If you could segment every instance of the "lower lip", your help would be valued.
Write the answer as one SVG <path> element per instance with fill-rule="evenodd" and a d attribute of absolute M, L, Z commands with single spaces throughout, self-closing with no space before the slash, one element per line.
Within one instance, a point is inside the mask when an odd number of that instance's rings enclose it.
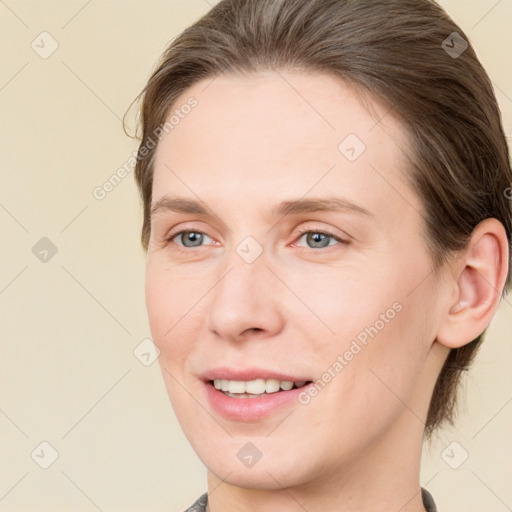
<path fill-rule="evenodd" d="M 293 388 L 288 391 L 281 391 L 263 395 L 257 398 L 235 398 L 225 395 L 222 391 L 218 390 L 209 382 L 205 382 L 206 392 L 208 400 L 212 408 L 218 413 L 226 418 L 239 421 L 253 421 L 269 417 L 280 409 L 295 402 L 295 404 L 299 404 L 298 396 L 308 388 L 308 385 L 298 388 Z"/>

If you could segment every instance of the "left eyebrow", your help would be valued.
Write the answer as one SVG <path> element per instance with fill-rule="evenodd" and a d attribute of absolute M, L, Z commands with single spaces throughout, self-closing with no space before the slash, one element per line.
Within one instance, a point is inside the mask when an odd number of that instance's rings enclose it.
<path fill-rule="evenodd" d="M 361 214 L 370 217 L 374 217 L 373 213 L 363 207 L 344 198 L 340 197 L 328 197 L 324 198 L 301 199 L 283 202 L 276 206 L 272 211 L 273 215 L 278 216 L 283 216 L 292 214 L 307 213 L 311 213 L 319 211 L 329 211 Z"/>
<path fill-rule="evenodd" d="M 359 214 L 370 217 L 375 215 L 363 207 L 344 198 L 340 197 L 326 197 L 324 198 L 300 199 L 281 202 L 272 209 L 272 216 L 283 216 L 304 213 L 311 213 L 321 211 L 329 211 Z M 211 212 L 200 202 L 195 200 L 184 198 L 167 196 L 163 196 L 152 205 L 151 212 L 152 217 L 156 213 L 162 210 L 173 211 L 179 213 L 192 214 L 196 214 L 204 216 L 212 216 Z"/>

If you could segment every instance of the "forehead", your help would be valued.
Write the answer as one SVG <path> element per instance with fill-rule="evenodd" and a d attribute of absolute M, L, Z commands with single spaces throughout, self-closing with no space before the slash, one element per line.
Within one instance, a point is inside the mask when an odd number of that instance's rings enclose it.
<path fill-rule="evenodd" d="M 354 89 L 339 78 L 330 75 L 282 71 L 271 71 L 248 75 L 224 75 L 200 81 L 182 93 L 172 106 L 170 116 L 194 97 L 198 105 L 187 111 L 159 143 L 156 152 L 154 184 L 156 198 L 160 194 L 159 190 L 175 186 L 188 195 L 193 187 L 206 191 L 221 188 L 226 196 L 246 192 L 276 195 L 280 191 L 302 196 L 314 187 L 316 192 L 332 191 L 332 187 L 342 187 L 354 194 L 375 195 L 371 185 L 382 188 L 387 177 L 398 188 L 406 186 L 401 173 L 409 166 L 406 156 L 408 136 L 400 121 L 393 117 L 388 105 L 375 98 L 365 97 L 365 106 Z"/>

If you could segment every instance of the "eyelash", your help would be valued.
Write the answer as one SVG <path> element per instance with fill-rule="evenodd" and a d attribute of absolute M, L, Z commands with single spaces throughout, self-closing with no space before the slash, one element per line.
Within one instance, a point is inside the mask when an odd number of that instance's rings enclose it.
<path fill-rule="evenodd" d="M 294 240 L 300 240 L 304 234 L 312 233 L 324 235 L 337 241 L 339 244 L 334 245 L 348 245 L 349 241 L 341 238 L 331 233 L 326 231 L 316 230 L 309 228 L 304 228 L 299 230 Z M 165 240 L 167 244 L 171 243 L 173 239 L 185 233 L 196 233 L 208 236 L 207 234 L 203 232 L 198 230 L 189 229 L 170 233 Z M 304 249 L 315 252 L 318 252 L 319 250 L 326 249 L 333 246 L 329 245 L 322 248 L 316 248 L 301 247 Z M 186 252 L 197 248 L 189 248 L 182 246 L 178 244 L 174 244 L 177 246 L 178 250 Z M 198 247 L 204 247 L 203 245 Z"/>

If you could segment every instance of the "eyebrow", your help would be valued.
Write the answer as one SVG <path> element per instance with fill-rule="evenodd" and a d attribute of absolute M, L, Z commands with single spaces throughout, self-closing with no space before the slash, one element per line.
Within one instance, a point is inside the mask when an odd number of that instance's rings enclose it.
<path fill-rule="evenodd" d="M 274 207 L 270 213 L 274 216 L 283 216 L 296 214 L 311 213 L 321 211 L 343 212 L 347 213 L 360 214 L 369 217 L 374 217 L 374 214 L 361 206 L 341 197 L 324 197 L 326 198 L 299 199 L 286 201 L 282 202 Z M 164 196 L 155 202 L 151 209 L 151 216 L 161 211 L 173 211 L 178 213 L 191 214 L 196 214 L 204 216 L 215 216 L 210 213 L 210 209 L 206 207 L 199 201 L 184 198 Z"/>

